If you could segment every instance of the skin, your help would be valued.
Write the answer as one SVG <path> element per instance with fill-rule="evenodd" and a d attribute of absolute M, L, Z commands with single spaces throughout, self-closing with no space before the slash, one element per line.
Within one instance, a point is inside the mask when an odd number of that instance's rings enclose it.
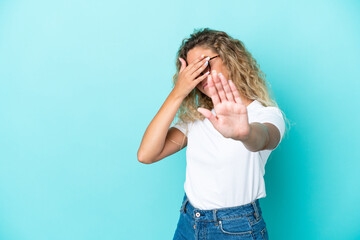
<path fill-rule="evenodd" d="M 173 127 L 169 128 L 177 112 L 185 97 L 196 87 L 211 98 L 214 104 L 215 112 L 217 116 L 215 117 L 210 110 L 202 108 L 198 109 L 213 125 L 224 137 L 232 138 L 243 142 L 244 146 L 250 151 L 254 152 L 265 149 L 273 149 L 278 143 L 280 139 L 280 134 L 277 128 L 273 125 L 269 123 L 248 123 L 247 107 L 252 101 L 245 98 L 239 93 L 234 85 L 227 83 L 228 74 L 225 66 L 219 57 L 212 59 L 210 62 L 212 70 L 216 70 L 211 75 L 205 74 L 199 77 L 197 76 L 206 69 L 205 63 L 209 60 L 200 55 L 206 55 L 210 57 L 218 55 L 208 49 L 196 47 L 189 51 L 186 59 L 189 64 L 188 66 L 183 58 L 179 58 L 181 64 L 181 68 L 179 72 L 177 83 L 147 128 L 142 139 L 137 155 L 139 162 L 146 164 L 150 164 L 156 162 L 169 156 L 184 148 L 187 144 L 187 137 L 179 130 Z M 202 88 L 202 84 L 208 81 L 208 87 Z M 216 72 L 220 72 L 224 75 L 219 77 Z"/>
<path fill-rule="evenodd" d="M 200 73 L 204 71 L 206 67 L 204 64 L 209 60 L 203 56 L 195 60 L 187 65 L 184 59 L 180 58 L 181 66 L 176 84 L 155 116 L 150 123 L 145 132 L 138 151 L 137 156 L 139 161 L 146 164 L 150 164 L 156 162 L 173 154 L 187 146 L 187 137 L 178 129 L 170 126 L 185 97 L 202 81 L 206 79 L 207 75 L 197 77 Z"/>
<path fill-rule="evenodd" d="M 218 55 L 218 54 L 209 49 L 201 47 L 195 47 L 189 51 L 187 55 L 187 62 L 190 63 L 197 59 L 197 58 L 203 54 L 206 56 L 212 57 Z M 211 70 L 215 70 L 217 73 L 221 73 L 224 75 L 225 79 L 228 79 L 228 72 L 226 67 L 223 63 L 222 59 L 220 57 L 216 57 L 216 58 L 210 60 L 209 63 L 211 66 Z M 203 84 L 207 82 L 208 79 L 206 78 L 196 86 L 201 92 L 205 94 L 209 97 L 211 97 L 210 92 L 208 87 L 209 85 L 204 88 L 203 89 Z M 246 106 L 250 104 L 252 101 L 244 97 L 240 94 L 241 99 L 246 105 Z"/>
<path fill-rule="evenodd" d="M 243 96 L 236 88 L 232 81 L 228 81 L 228 72 L 220 57 L 216 57 L 210 61 L 212 72 L 202 81 L 196 86 L 199 90 L 211 98 L 213 102 L 216 116 L 209 110 L 204 108 L 198 108 L 198 111 L 208 119 L 213 125 L 224 137 L 242 141 L 247 149 L 254 152 L 266 149 L 274 149 L 280 141 L 280 132 L 272 123 L 258 123 L 256 122 L 249 124 L 248 118 L 247 107 L 252 101 Z M 213 50 L 198 46 L 190 50 L 187 55 L 187 62 L 191 63 L 196 59 L 203 54 L 210 57 L 218 55 L 212 51 Z M 207 86 L 203 87 L 206 82 Z"/>

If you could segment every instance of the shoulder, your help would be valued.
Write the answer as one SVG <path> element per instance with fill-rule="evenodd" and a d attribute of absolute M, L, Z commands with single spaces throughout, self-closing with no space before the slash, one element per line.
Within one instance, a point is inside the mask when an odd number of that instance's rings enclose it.
<path fill-rule="evenodd" d="M 251 121 L 254 122 L 266 123 L 270 123 L 276 126 L 280 132 L 282 138 L 284 134 L 285 130 L 285 123 L 284 118 L 282 112 L 280 108 L 275 106 L 263 106 L 259 101 L 255 100 L 257 102 L 250 107 L 252 107 L 249 112 L 251 113 L 252 117 Z"/>
<path fill-rule="evenodd" d="M 259 101 L 255 100 L 254 101 L 254 102 L 250 104 L 248 109 L 249 111 L 250 112 L 257 117 L 263 117 L 267 116 L 271 117 L 272 115 L 276 116 L 283 117 L 282 112 L 279 107 L 273 106 L 266 106 L 262 105 Z"/>

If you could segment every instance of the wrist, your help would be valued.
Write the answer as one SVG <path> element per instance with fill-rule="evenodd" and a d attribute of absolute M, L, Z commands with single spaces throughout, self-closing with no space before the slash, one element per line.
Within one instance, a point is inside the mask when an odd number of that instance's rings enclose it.
<path fill-rule="evenodd" d="M 182 102 L 186 96 L 185 96 L 178 91 L 174 88 L 171 92 L 170 95 L 177 100 L 181 101 Z"/>
<path fill-rule="evenodd" d="M 244 132 L 246 133 L 242 132 L 241 134 L 242 135 L 237 138 L 244 143 L 248 142 L 250 139 L 251 133 L 252 135 L 253 128 L 252 124 L 249 124 L 248 131 Z"/>
<path fill-rule="evenodd" d="M 251 125 L 250 123 L 248 128 L 244 130 L 244 129 L 239 130 L 233 138 L 232 136 L 232 139 L 240 141 L 244 142 L 242 143 L 249 141 L 250 139 L 251 134 L 253 130 Z"/>

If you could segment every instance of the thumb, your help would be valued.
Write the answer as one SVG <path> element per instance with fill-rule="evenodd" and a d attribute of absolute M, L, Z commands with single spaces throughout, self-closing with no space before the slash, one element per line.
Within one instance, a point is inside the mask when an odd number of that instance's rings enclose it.
<path fill-rule="evenodd" d="M 203 115 L 212 123 L 214 127 L 217 125 L 217 121 L 218 121 L 216 117 L 214 117 L 216 116 L 212 114 L 212 112 L 207 109 L 199 107 L 198 109 L 197 107 L 198 112 L 199 112 Z"/>
<path fill-rule="evenodd" d="M 181 72 L 185 69 L 186 65 L 186 61 L 183 59 L 179 57 L 179 59 L 181 63 L 181 67 L 179 72 Z"/>

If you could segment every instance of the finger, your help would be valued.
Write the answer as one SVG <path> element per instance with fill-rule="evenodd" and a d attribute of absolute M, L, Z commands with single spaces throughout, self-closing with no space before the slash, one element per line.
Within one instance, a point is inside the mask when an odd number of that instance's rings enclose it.
<path fill-rule="evenodd" d="M 203 115 L 215 126 L 216 126 L 218 121 L 216 116 L 212 114 L 212 112 L 207 109 L 199 107 L 197 110 Z"/>
<path fill-rule="evenodd" d="M 193 71 L 191 75 L 193 76 L 191 77 L 196 77 L 200 75 L 208 66 L 209 62 L 205 60 L 204 64 L 201 64 L 196 66 L 189 71 Z"/>
<path fill-rule="evenodd" d="M 226 97 L 229 101 L 234 102 L 235 102 L 235 100 L 233 94 L 231 90 L 228 82 L 222 73 L 219 73 L 218 75 L 221 81 Z"/>
<path fill-rule="evenodd" d="M 201 62 L 205 59 L 205 55 L 204 54 L 202 55 L 201 56 L 197 58 L 192 62 L 188 65 L 189 69 L 191 69 L 194 65 L 199 64 L 201 65 Z"/>
<path fill-rule="evenodd" d="M 235 85 L 232 81 L 233 80 L 229 80 L 229 85 L 231 89 L 233 96 L 234 94 L 235 100 L 238 104 L 239 103 L 243 104 L 241 99 L 240 94 Z"/>
<path fill-rule="evenodd" d="M 179 61 L 181 62 L 181 67 L 179 71 L 179 73 L 183 71 L 185 69 L 186 65 L 187 65 L 185 60 L 179 57 Z"/>
<path fill-rule="evenodd" d="M 202 81 L 206 78 L 207 78 L 210 72 L 209 71 L 200 76 L 195 79 L 194 80 L 196 84 L 197 84 Z"/>
<path fill-rule="evenodd" d="M 197 77 L 200 73 L 204 71 L 204 70 L 207 66 L 210 63 L 208 62 L 210 58 L 208 57 L 205 58 L 201 61 L 196 64 L 189 69 L 190 75 L 191 73 L 192 77 Z"/>
<path fill-rule="evenodd" d="M 212 100 L 214 106 L 220 103 L 220 99 L 215 86 L 211 75 L 208 75 L 208 86 L 210 94 L 210 96 Z"/>
<path fill-rule="evenodd" d="M 212 77 L 219 96 L 220 96 L 220 101 L 222 102 L 227 101 L 227 99 L 221 82 L 217 74 L 216 70 L 213 70 L 212 73 Z"/>

